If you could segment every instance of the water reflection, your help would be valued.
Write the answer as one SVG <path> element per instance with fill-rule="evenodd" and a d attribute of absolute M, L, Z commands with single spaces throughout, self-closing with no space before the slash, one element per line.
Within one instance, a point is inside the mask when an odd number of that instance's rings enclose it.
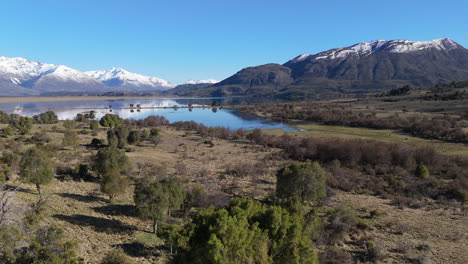
<path fill-rule="evenodd" d="M 215 107 L 221 105 L 235 105 L 245 103 L 245 99 L 231 98 L 193 98 L 173 99 L 169 98 L 147 99 L 136 99 L 101 100 L 77 101 L 47 102 L 5 103 L 0 104 L 0 109 L 9 109 L 5 112 L 14 113 L 26 116 L 32 116 L 49 110 L 53 110 L 61 120 L 71 120 L 79 113 L 95 110 L 97 120 L 107 113 L 116 114 L 125 119 L 142 119 L 151 115 L 160 115 L 165 116 L 171 122 L 192 120 L 210 126 L 222 126 L 234 129 L 240 128 L 251 129 L 255 128 L 270 129 L 278 128 L 283 129 L 289 129 L 285 124 L 272 122 L 269 120 L 242 114 L 238 110 Z M 195 107 L 204 106 L 204 108 L 179 108 L 182 106 L 186 107 L 190 105 Z M 158 107 L 158 109 L 150 109 L 154 107 Z"/>

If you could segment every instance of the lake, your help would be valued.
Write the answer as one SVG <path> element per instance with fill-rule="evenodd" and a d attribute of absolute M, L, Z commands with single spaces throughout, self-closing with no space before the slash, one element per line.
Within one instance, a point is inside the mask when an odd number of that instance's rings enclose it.
<path fill-rule="evenodd" d="M 74 118 L 76 114 L 92 110 L 96 111 L 96 118 L 99 119 L 107 113 L 118 114 L 121 118 L 130 119 L 143 119 L 148 116 L 153 115 L 160 115 L 166 117 L 170 122 L 194 120 L 207 126 L 221 126 L 236 129 L 240 128 L 249 129 L 259 128 L 264 129 L 278 129 L 291 130 L 288 126 L 282 123 L 274 122 L 268 119 L 245 114 L 236 109 L 217 108 L 214 110 L 211 106 L 214 100 L 219 105 L 235 105 L 261 102 L 256 99 L 248 100 L 244 98 L 153 98 L 142 98 L 139 99 L 97 100 L 69 101 L 31 102 L 7 103 L 0 103 L 0 109 L 8 113 L 15 113 L 20 115 L 32 117 L 34 115 L 50 110 L 54 111 L 61 120 L 70 120 Z M 206 108 L 195 108 L 191 109 L 185 108 L 174 108 L 174 106 L 181 107 L 186 107 L 190 104 L 197 106 L 206 106 Z M 132 103 L 135 107 L 134 109 L 118 109 L 121 108 L 128 108 Z M 141 105 L 141 109 L 136 108 L 137 105 Z"/>

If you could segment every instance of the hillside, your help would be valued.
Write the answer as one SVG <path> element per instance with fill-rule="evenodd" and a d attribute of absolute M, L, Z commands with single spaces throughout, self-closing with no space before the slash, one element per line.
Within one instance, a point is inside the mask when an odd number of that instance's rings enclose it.
<path fill-rule="evenodd" d="M 183 95 L 202 96 L 272 96 L 292 98 L 342 96 L 349 94 L 372 93 L 407 85 L 417 88 L 448 84 L 453 81 L 462 81 L 468 79 L 468 50 L 451 39 L 438 39 L 430 41 L 393 40 L 389 41 L 379 40 L 357 44 L 349 47 L 332 49 L 312 55 L 302 54 L 282 65 L 276 64 L 268 64 L 243 69 L 232 76 L 218 83 L 208 87 L 196 87 Z M 167 93 L 179 94 L 180 89 L 176 87 Z"/>

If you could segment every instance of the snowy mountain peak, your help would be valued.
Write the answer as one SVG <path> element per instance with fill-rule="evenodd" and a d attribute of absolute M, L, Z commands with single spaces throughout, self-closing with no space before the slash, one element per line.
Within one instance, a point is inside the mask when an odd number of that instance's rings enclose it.
<path fill-rule="evenodd" d="M 219 80 L 211 79 L 208 79 L 204 80 L 190 80 L 185 83 L 187 84 L 214 84 L 219 82 Z"/>
<path fill-rule="evenodd" d="M 461 46 L 451 39 L 445 38 L 427 41 L 392 40 L 388 41 L 382 40 L 376 40 L 368 42 L 359 43 L 349 47 L 339 48 L 333 49 L 313 55 L 304 56 L 304 54 L 297 57 L 292 61 L 295 62 L 303 60 L 315 55 L 315 59 L 343 59 L 352 56 L 366 56 L 379 51 L 383 51 L 393 53 L 401 53 L 416 52 L 431 49 L 443 50 L 448 51 L 461 47 Z"/>
<path fill-rule="evenodd" d="M 18 57 L 14 58 L 0 57 L 0 73 L 4 78 L 6 77 L 10 79 L 13 84 L 20 85 L 26 82 L 30 84 L 39 80 L 42 78 L 54 78 L 63 81 L 83 82 L 87 83 L 96 81 L 79 71 L 63 65 L 58 65 L 50 64 L 27 60 L 27 59 Z"/>
<path fill-rule="evenodd" d="M 158 88 L 160 90 L 176 87 L 173 84 L 165 80 L 154 77 L 146 76 L 130 72 L 124 69 L 114 67 L 113 69 L 107 70 L 89 71 L 84 73 L 97 80 L 102 82 L 107 85 L 113 87 L 125 87 L 131 89 L 141 88 L 146 89 Z"/>
<path fill-rule="evenodd" d="M 0 56 L 0 73 L 4 76 L 16 79 L 15 80 L 14 83 L 19 83 L 27 80 L 33 78 L 46 74 L 52 71 L 57 67 L 56 65 L 37 62 L 28 60 L 24 58 L 19 57 L 11 58 Z"/>

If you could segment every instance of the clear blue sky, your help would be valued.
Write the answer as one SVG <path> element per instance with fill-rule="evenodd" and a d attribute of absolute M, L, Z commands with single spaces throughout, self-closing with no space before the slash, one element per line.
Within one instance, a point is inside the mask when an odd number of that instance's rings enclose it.
<path fill-rule="evenodd" d="M 468 48 L 468 0 L 406 0 L 380 1 L 356 0 L 352 1 L 338 0 L 315 1 L 311 0 L 249 0 L 224 1 L 220 0 L 167 1 L 149 0 L 78 0 L 11 0 L 0 2 L 0 55 L 10 57 L 24 57 L 32 60 L 65 65 L 81 70 L 107 69 L 115 66 L 146 75 L 161 77 L 175 83 L 181 83 L 190 79 L 225 78 L 245 67 L 273 62 L 282 63 L 302 53 L 314 53 L 336 47 L 348 46 L 356 43 L 378 39 L 428 40 L 445 37 L 451 38 Z"/>

